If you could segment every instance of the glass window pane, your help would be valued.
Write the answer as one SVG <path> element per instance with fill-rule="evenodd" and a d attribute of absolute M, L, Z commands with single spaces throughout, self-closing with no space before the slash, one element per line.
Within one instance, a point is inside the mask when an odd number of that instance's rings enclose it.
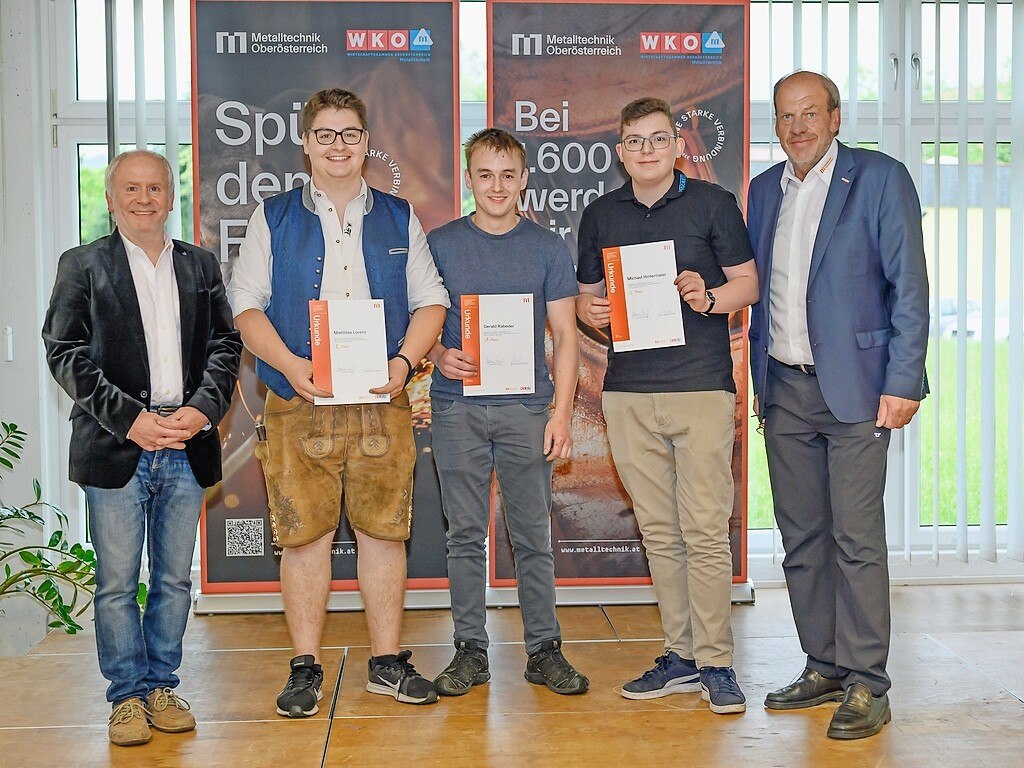
<path fill-rule="evenodd" d="M 857 47 L 858 55 L 857 78 L 858 99 L 862 101 L 877 101 L 879 96 L 880 24 L 880 5 L 876 3 L 859 3 L 857 23 L 858 34 Z M 844 90 L 842 83 L 839 87 Z"/>
<path fill-rule="evenodd" d="M 960 3 L 931 1 L 922 3 L 922 99 L 927 102 L 935 101 L 935 75 L 938 67 L 940 82 L 940 101 L 955 101 L 959 99 L 960 72 L 959 67 L 961 43 L 969 47 L 967 72 L 968 100 L 979 101 L 984 99 L 984 66 L 985 5 L 977 3 L 967 6 L 967 35 L 962 42 L 960 32 Z M 1012 31 L 1012 2 L 1002 1 L 996 6 L 996 98 L 1000 101 L 1009 101 L 1011 97 Z M 939 31 L 938 50 L 936 50 L 936 27 Z"/>
<path fill-rule="evenodd" d="M 104 174 L 107 164 L 107 146 L 102 144 L 78 144 L 78 155 L 80 243 L 89 243 L 110 233 L 110 225 L 104 189 Z M 190 145 L 180 145 L 178 163 L 180 186 L 180 197 L 176 207 L 181 212 L 183 237 L 187 240 L 193 239 L 193 227 L 192 151 Z M 148 149 L 164 154 L 165 146 L 161 144 L 150 144 Z M 134 149 L 134 144 L 121 146 L 122 151 Z"/>
<path fill-rule="evenodd" d="M 934 143 L 921 144 L 921 190 L 925 244 L 932 295 L 932 324 L 927 363 L 932 395 L 924 400 L 917 418 L 921 419 L 921 525 L 932 525 L 937 504 L 940 525 L 955 525 L 957 509 L 957 404 L 960 337 L 966 337 L 966 485 L 968 524 L 980 523 L 981 455 L 982 287 L 984 192 L 982 175 L 985 147 L 981 142 L 967 145 L 967 252 L 959 253 L 960 214 L 958 144 L 941 143 L 937 164 Z M 1008 405 L 1009 307 L 1009 213 L 1011 144 L 1001 142 L 994 149 L 996 156 L 996 236 L 994 260 L 996 273 L 995 342 L 996 413 L 1005 413 Z M 997 418 L 995 459 L 994 476 L 996 523 L 1007 522 L 1007 454 L 1008 424 Z M 959 300 L 959 260 L 967 260 L 966 309 L 961 323 Z M 938 497 L 934 487 L 938 476 Z M 934 297 L 938 298 L 937 314 Z"/>
<path fill-rule="evenodd" d="M 107 163 L 107 147 L 103 145 L 79 144 L 78 151 L 80 243 L 89 243 L 110 233 L 108 211 L 104 191 L 104 173 Z"/>
<path fill-rule="evenodd" d="M 755 101 L 770 101 L 773 82 L 795 69 L 794 42 L 794 10 L 792 2 L 755 0 L 751 4 L 750 68 L 751 86 L 751 99 Z M 857 7 L 857 90 L 859 100 L 876 100 L 878 96 L 879 25 L 880 5 L 876 2 L 858 2 Z M 849 70 L 851 31 L 851 13 L 850 2 L 827 2 L 828 44 L 826 73 L 836 82 L 845 98 L 850 90 Z M 823 57 L 822 34 L 823 4 L 819 2 L 802 2 L 801 68 L 821 71 Z M 771 34 L 767 31 L 771 19 Z"/>
<path fill-rule="evenodd" d="M 752 179 L 769 168 L 777 163 L 787 159 L 784 151 L 779 144 L 776 142 L 770 145 L 767 143 L 752 143 L 750 146 L 749 159 L 750 157 L 750 178 Z"/>
<path fill-rule="evenodd" d="M 749 530 L 774 528 L 774 516 L 772 496 L 767 466 L 767 461 L 763 433 L 756 426 L 756 420 L 750 419 L 747 427 L 748 453 L 747 498 L 747 525 Z M 753 401 L 752 378 L 748 375 L 748 400 L 751 410 Z"/>
<path fill-rule="evenodd" d="M 75 0 L 77 99 L 82 100 L 106 100 L 106 44 L 104 0 Z M 163 101 L 164 96 L 164 59 L 163 0 L 144 0 L 145 84 L 147 100 Z M 135 99 L 135 56 L 134 3 L 129 0 L 121 0 L 117 4 L 118 92 L 120 101 L 130 101 Z M 178 100 L 189 100 L 191 92 L 191 58 L 189 2 L 177 0 L 174 11 Z"/>
<path fill-rule="evenodd" d="M 481 1 L 472 1 L 462 0 L 459 7 L 460 40 L 459 51 L 460 86 L 461 102 L 485 102 L 487 98 L 487 63 L 488 59 L 486 19 L 486 4 Z"/>

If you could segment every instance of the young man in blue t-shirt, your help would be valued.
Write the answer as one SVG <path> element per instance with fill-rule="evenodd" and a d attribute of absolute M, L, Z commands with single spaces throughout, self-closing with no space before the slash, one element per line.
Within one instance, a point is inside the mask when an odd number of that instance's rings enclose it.
<path fill-rule="evenodd" d="M 728 535 L 734 496 L 731 464 L 734 446 L 735 392 L 727 314 L 757 300 L 757 275 L 745 226 L 733 195 L 715 184 L 687 178 L 674 167 L 683 150 L 669 105 L 662 99 L 644 98 L 629 103 L 621 112 L 618 156 L 630 179 L 621 187 L 595 200 L 583 211 L 579 232 L 578 317 L 596 329 L 610 325 L 610 304 L 605 295 L 602 249 L 672 239 L 686 345 L 610 353 L 601 402 L 616 470 L 631 499 L 644 544 L 665 633 L 665 650 L 652 669 L 622 686 L 621 695 L 631 699 L 649 699 L 699 689 L 713 712 L 720 714 L 744 712 L 746 702 L 732 669 L 733 643 L 730 620 L 731 556 Z"/>
<path fill-rule="evenodd" d="M 562 238 L 519 215 L 518 204 L 528 176 L 525 148 L 514 136 L 500 129 L 487 129 L 472 136 L 466 145 L 466 185 L 473 192 L 477 211 L 430 232 L 427 243 L 452 299 L 440 340 L 427 355 L 435 366 L 431 388 L 433 450 L 448 527 L 448 563 L 456 651 L 451 663 L 434 681 L 441 695 L 460 695 L 489 679 L 485 603 L 485 543 L 488 531 L 492 472 L 497 474 L 514 551 L 527 654 L 526 679 L 562 695 L 587 692 L 590 681 L 572 667 L 561 652 L 561 631 L 555 612 L 554 564 L 550 530 L 552 462 L 570 456 L 572 444 L 570 425 L 578 368 L 575 310 L 576 284 L 570 255 Z M 466 396 L 463 380 L 477 375 L 480 362 L 462 350 L 462 297 L 469 294 L 532 294 L 534 389 L 533 393 Z M 553 339 L 553 382 L 545 360 L 544 333 L 549 322 Z"/>

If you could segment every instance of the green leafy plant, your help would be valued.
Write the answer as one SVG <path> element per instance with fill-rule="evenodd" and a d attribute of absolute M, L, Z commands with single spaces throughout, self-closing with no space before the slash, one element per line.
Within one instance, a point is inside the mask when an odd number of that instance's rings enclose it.
<path fill-rule="evenodd" d="M 30 598 L 46 609 L 53 618 L 48 627 L 64 629 L 70 635 L 83 629 L 75 620 L 88 609 L 93 600 L 95 580 L 95 553 L 77 542 L 70 542 L 63 531 L 69 527 L 67 515 L 57 507 L 42 500 L 42 491 L 38 480 L 33 480 L 34 499 L 26 506 L 12 506 L 0 499 L 0 599 L 21 595 Z M 15 462 L 21 459 L 26 433 L 13 423 L 0 422 L 0 481 L 4 470 L 13 470 Z M 53 515 L 60 527 L 53 532 L 45 545 L 20 544 L 29 529 L 42 530 L 46 522 L 43 515 Z"/>

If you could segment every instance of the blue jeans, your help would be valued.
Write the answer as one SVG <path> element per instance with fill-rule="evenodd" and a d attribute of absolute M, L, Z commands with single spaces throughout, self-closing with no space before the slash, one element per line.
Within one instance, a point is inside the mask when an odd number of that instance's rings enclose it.
<path fill-rule="evenodd" d="M 432 399 L 432 450 L 439 478 L 444 513 L 448 524 L 447 557 L 455 640 L 472 640 L 487 648 L 485 593 L 486 587 L 485 545 L 490 519 L 490 495 L 492 472 L 496 473 L 502 494 L 506 521 L 514 551 L 519 601 L 523 619 L 527 653 L 538 651 L 544 641 L 562 638 L 555 610 L 555 577 L 551 538 L 552 463 L 543 456 L 543 434 L 548 421 L 547 405 L 486 405 Z"/>
<path fill-rule="evenodd" d="M 191 602 L 191 565 L 204 490 L 197 482 L 183 450 L 143 451 L 133 478 L 121 489 L 104 489 L 84 485 L 89 505 L 92 541 L 97 557 L 94 615 L 99 665 L 103 676 L 110 682 L 105 698 L 114 704 L 133 697 L 145 698 L 152 690 L 177 687 L 179 680 L 175 673 L 182 659 L 182 642 Z M 136 599 L 144 540 L 147 544 L 150 580 L 146 609 L 142 621 Z"/>

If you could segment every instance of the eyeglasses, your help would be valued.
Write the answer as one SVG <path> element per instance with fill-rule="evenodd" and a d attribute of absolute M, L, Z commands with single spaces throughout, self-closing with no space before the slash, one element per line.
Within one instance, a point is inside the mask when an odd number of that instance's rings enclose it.
<path fill-rule="evenodd" d="M 631 135 L 623 138 L 621 143 L 626 150 L 634 152 L 638 152 L 642 150 L 645 142 L 649 142 L 653 150 L 660 150 L 668 148 L 677 137 L 677 135 L 661 132 L 648 136 Z"/>
<path fill-rule="evenodd" d="M 340 131 L 328 128 L 320 128 L 318 129 L 308 129 L 306 133 L 312 133 L 318 143 L 322 145 L 332 145 L 340 134 L 344 144 L 349 145 L 356 145 L 361 141 L 366 129 L 358 128 L 347 128 Z"/>

